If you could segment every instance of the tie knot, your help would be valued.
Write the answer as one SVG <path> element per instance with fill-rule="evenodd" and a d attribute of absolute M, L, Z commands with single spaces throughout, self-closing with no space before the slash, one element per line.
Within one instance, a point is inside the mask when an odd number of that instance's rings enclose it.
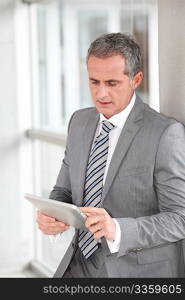
<path fill-rule="evenodd" d="M 105 135 L 109 134 L 109 133 L 115 126 L 110 122 L 106 120 L 105 120 L 101 123 L 103 124 L 102 127 L 101 134 L 107 134 Z"/>

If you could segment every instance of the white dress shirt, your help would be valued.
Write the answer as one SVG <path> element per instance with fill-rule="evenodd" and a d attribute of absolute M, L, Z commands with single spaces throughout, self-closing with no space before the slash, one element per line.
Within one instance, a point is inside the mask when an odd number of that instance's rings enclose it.
<path fill-rule="evenodd" d="M 100 133 L 102 128 L 102 124 L 103 120 L 106 120 L 112 123 L 115 127 L 110 131 L 109 136 L 109 146 L 107 160 L 104 176 L 103 181 L 103 185 L 104 185 L 109 167 L 111 160 L 113 154 L 118 141 L 119 137 L 127 119 L 134 105 L 136 97 L 135 92 L 130 102 L 126 108 L 119 113 L 112 116 L 111 118 L 107 119 L 104 115 L 100 113 L 100 117 L 96 131 L 94 138 L 95 141 L 95 139 Z M 113 219 L 116 225 L 116 236 L 114 241 L 108 240 L 107 241 L 110 252 L 113 253 L 118 252 L 119 250 L 121 235 L 120 227 L 118 222 L 114 217 Z M 59 234 L 56 234 L 58 235 L 55 235 L 57 241 Z"/>

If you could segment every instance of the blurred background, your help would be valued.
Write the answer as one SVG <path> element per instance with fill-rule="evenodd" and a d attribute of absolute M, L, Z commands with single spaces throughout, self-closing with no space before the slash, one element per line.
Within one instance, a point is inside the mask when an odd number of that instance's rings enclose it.
<path fill-rule="evenodd" d="M 145 102 L 158 111 L 185 123 L 185 23 L 185 0 L 179 0 L 39 0 L 0 0 L 0 277 L 51 277 L 56 269 L 67 248 L 73 234 L 73 228 L 66 232 L 53 244 L 48 237 L 41 234 L 35 223 L 35 210 L 24 198 L 24 193 L 33 193 L 47 197 L 55 183 L 60 168 L 64 153 L 68 122 L 71 115 L 76 109 L 92 106 L 91 98 L 89 93 L 85 57 L 90 42 L 103 33 L 112 32 L 126 32 L 133 33 L 137 39 L 142 49 L 144 80 L 138 92 Z"/>

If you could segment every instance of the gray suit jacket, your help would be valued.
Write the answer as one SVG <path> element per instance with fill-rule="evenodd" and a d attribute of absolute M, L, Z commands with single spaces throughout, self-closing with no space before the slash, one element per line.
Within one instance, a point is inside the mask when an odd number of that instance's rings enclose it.
<path fill-rule="evenodd" d="M 182 245 L 182 241 L 185 237 L 185 129 L 183 125 L 158 113 L 145 104 L 137 96 L 135 104 L 123 128 L 111 161 L 104 186 L 102 198 L 102 207 L 108 210 L 119 223 L 121 230 L 121 240 L 119 252 L 111 254 L 104 238 L 102 238 L 102 244 L 105 262 L 109 277 L 185 277 L 185 270 Z M 82 206 L 84 181 L 88 157 L 95 132 L 99 119 L 99 112 L 93 107 L 76 111 L 72 116 L 70 121 L 65 155 L 57 181 L 49 198 L 62 200 L 61 196 L 62 188 L 66 188 L 72 192 L 73 203 L 78 206 Z M 70 261 L 76 247 L 78 231 L 72 241 L 57 270 L 54 277 L 62 277 Z"/>

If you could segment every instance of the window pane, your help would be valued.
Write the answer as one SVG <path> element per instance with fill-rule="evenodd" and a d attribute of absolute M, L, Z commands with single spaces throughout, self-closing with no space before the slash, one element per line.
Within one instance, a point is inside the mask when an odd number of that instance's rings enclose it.
<path fill-rule="evenodd" d="M 104 9 L 96 0 L 93 6 L 90 0 L 84 1 L 79 2 L 79 7 L 77 1 L 69 1 L 60 0 L 47 3 L 49 4 L 38 5 L 38 38 L 39 60 L 39 79 L 40 127 L 47 127 L 52 128 L 58 131 L 64 130 L 65 132 L 70 117 L 75 110 L 93 105 L 89 89 L 87 69 L 86 66 L 86 56 L 88 48 L 91 42 L 100 35 L 107 32 L 111 32 L 117 27 L 117 31 L 134 33 L 141 47 L 143 55 L 143 64 L 144 78 L 142 84 L 138 89 L 138 93 L 142 96 L 144 101 L 148 101 L 150 97 L 149 74 L 149 33 L 150 19 L 152 12 L 152 6 L 155 1 L 139 0 L 122 0 L 117 2 L 109 1 Z M 70 89 L 76 91 L 73 93 L 69 92 Z M 115 19 L 115 11 L 118 15 Z"/>
<path fill-rule="evenodd" d="M 107 26 L 108 18 L 107 14 L 103 11 L 99 11 L 91 10 L 93 11 L 86 10 L 88 11 L 82 10 L 84 11 L 79 11 L 78 15 L 79 31 L 79 52 L 80 58 L 79 56 L 80 64 L 80 89 L 81 93 L 80 97 L 81 103 L 81 107 L 93 106 L 89 90 L 88 77 L 86 63 L 86 56 L 88 48 L 91 42 L 100 35 L 107 32 Z"/>
<path fill-rule="evenodd" d="M 40 6 L 38 10 L 38 30 L 39 50 L 39 87 L 40 111 L 40 123 L 41 127 L 42 125 L 44 126 L 48 124 L 48 107 L 47 86 L 47 79 L 46 81 L 47 75 L 47 71 L 46 50 L 46 14 L 45 7 L 41 6 Z"/>
<path fill-rule="evenodd" d="M 143 69 L 144 77 L 142 83 L 138 89 L 138 93 L 145 101 L 148 97 L 149 92 L 148 69 L 148 23 L 148 16 L 142 16 L 136 15 L 135 17 L 134 15 L 133 29 L 133 33 L 135 36 L 138 42 L 141 47 L 143 59 Z"/>
<path fill-rule="evenodd" d="M 59 172 L 62 162 L 63 156 L 64 158 L 64 153 L 65 147 L 45 142 L 41 142 L 39 143 L 40 147 L 39 146 L 38 151 L 40 151 L 40 178 L 39 180 L 40 184 L 40 188 L 42 196 L 48 197 L 50 192 L 52 188 L 55 184 L 57 176 Z"/>
<path fill-rule="evenodd" d="M 35 178 L 36 186 L 38 183 L 38 187 L 35 189 L 41 192 L 37 193 L 47 198 L 48 198 L 51 190 L 55 184 L 57 176 L 59 172 L 61 165 L 64 153 L 64 147 L 57 145 L 50 144 L 45 142 L 40 142 L 36 141 L 37 146 L 35 150 L 39 166 L 37 164 L 37 170 L 35 173 Z M 69 244 L 74 233 L 74 229 L 72 227 L 70 230 L 65 232 L 58 238 L 56 242 L 51 242 L 49 236 L 41 234 L 38 229 L 38 233 L 40 240 L 40 245 L 41 249 L 38 249 L 39 245 L 37 245 L 37 250 L 43 254 L 38 258 L 44 265 L 49 267 L 54 271 L 58 265 L 62 258 Z"/>
<path fill-rule="evenodd" d="M 38 93 L 39 97 L 38 110 L 39 108 L 40 116 L 38 122 L 40 127 L 49 128 L 58 131 L 64 126 L 64 122 L 65 110 L 63 98 L 64 90 L 63 60 L 63 40 L 62 35 L 60 29 L 60 14 L 59 6 L 57 1 L 53 1 L 47 4 L 38 5 L 37 15 L 38 29 L 37 27 L 38 35 L 38 69 L 39 85 L 39 89 Z"/>
<path fill-rule="evenodd" d="M 137 90 L 138 95 L 140 95 L 143 99 L 143 100 L 147 101 L 149 97 L 149 92 L 148 63 L 148 50 L 149 52 L 148 45 L 148 16 L 146 12 L 142 10 L 142 5 L 139 10 L 138 6 L 131 5 L 129 4 L 133 1 L 127 1 L 126 4 L 123 0 L 124 5 L 125 5 L 121 11 L 121 17 L 120 22 L 121 32 L 126 33 L 132 33 L 136 38 L 141 48 L 143 60 L 143 69 L 144 77 L 142 83 Z M 141 1 L 137 1 L 137 4 L 141 4 Z"/>
<path fill-rule="evenodd" d="M 41 239 L 42 247 L 42 255 L 41 262 L 50 269 L 51 269 L 54 273 L 57 268 L 63 257 L 70 243 L 72 237 L 74 233 L 74 229 L 72 228 L 69 229 L 69 230 L 63 233 L 62 234 L 61 236 L 57 238 L 57 240 L 52 242 L 47 235 L 42 235 Z"/>

